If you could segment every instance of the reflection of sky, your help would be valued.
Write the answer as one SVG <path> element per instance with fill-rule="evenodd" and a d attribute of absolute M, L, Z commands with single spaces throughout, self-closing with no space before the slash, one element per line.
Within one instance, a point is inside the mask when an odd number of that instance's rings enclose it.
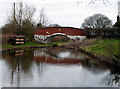
<path fill-rule="evenodd" d="M 89 71 L 85 70 L 80 66 L 73 66 L 75 65 L 66 67 L 64 66 L 59 66 L 51 65 L 47 65 L 47 67 L 49 67 L 45 72 L 44 70 L 44 75 L 42 77 L 40 82 L 39 82 L 39 86 L 43 86 L 50 87 L 48 86 L 55 87 L 68 87 L 66 86 L 73 87 L 82 87 L 82 86 L 84 87 L 87 86 L 85 87 L 90 86 L 106 86 L 106 85 L 101 83 L 101 79 L 102 79 L 106 76 L 107 72 L 105 72 L 101 74 L 93 74 Z M 36 80 L 38 81 L 40 80 Z"/>
<path fill-rule="evenodd" d="M 88 86 L 95 87 L 103 87 L 107 86 L 107 84 L 103 82 L 102 82 L 104 78 L 108 75 L 109 75 L 109 73 L 106 69 L 106 71 L 102 71 L 102 73 L 95 73 L 97 74 L 90 72 L 92 71 L 87 70 L 80 65 L 67 65 L 69 66 L 61 65 L 62 66 L 57 65 L 47 64 L 43 64 L 39 66 L 34 62 L 30 70 L 30 71 L 31 72 L 26 74 L 21 71 L 23 70 L 20 70 L 20 74 L 17 74 L 17 70 L 15 74 L 14 73 L 13 84 L 11 84 L 9 83 L 11 78 L 11 71 L 7 66 L 3 68 L 5 70 L 3 74 L 4 76 L 3 85 L 4 86 L 15 86 L 19 85 L 23 87 L 90 87 Z M 18 83 L 18 79 L 17 81 L 18 75 L 20 75 L 19 84 Z M 8 72 L 6 73 L 8 74 L 4 74 L 4 73 Z M 43 70 L 40 70 L 41 69 Z M 42 72 L 39 72 L 40 71 Z"/>
<path fill-rule="evenodd" d="M 58 57 L 63 58 L 67 58 L 72 54 L 69 52 L 60 52 L 58 55 Z"/>

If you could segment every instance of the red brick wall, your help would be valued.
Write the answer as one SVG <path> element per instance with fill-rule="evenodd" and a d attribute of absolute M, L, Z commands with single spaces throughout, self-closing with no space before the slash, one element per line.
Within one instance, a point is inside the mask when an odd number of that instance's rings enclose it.
<path fill-rule="evenodd" d="M 83 30 L 83 29 L 74 28 L 70 27 L 47 27 L 49 28 L 44 28 L 36 30 L 34 33 L 36 35 L 51 35 L 55 33 L 62 33 L 67 35 L 76 36 L 85 36 L 85 34 Z"/>

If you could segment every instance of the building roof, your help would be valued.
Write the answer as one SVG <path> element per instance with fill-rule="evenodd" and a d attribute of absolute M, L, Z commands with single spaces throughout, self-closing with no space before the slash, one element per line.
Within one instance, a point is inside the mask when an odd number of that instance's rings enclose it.
<path fill-rule="evenodd" d="M 43 28 L 39 29 L 34 32 L 35 35 L 51 35 L 55 33 L 62 33 L 67 35 L 78 36 L 84 36 L 85 34 L 83 30 L 83 29 L 76 28 L 70 27 L 46 27 L 48 28 Z"/>

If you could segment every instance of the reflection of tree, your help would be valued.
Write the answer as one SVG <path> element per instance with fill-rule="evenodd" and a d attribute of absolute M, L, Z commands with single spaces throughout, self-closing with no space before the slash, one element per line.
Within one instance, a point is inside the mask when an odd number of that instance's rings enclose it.
<path fill-rule="evenodd" d="M 110 73 L 108 77 L 109 77 L 108 81 L 108 85 L 112 86 L 113 85 L 118 85 L 120 80 L 120 72 L 118 68 L 113 68 L 115 69 L 112 68 Z"/>
<path fill-rule="evenodd" d="M 96 63 L 95 61 L 88 59 L 87 58 L 84 62 L 83 64 L 82 62 L 82 66 L 86 69 L 89 70 L 94 74 L 98 74 L 102 73 L 107 69 L 99 63 Z"/>
<path fill-rule="evenodd" d="M 110 73 L 102 80 L 107 83 L 108 86 L 111 86 L 118 85 L 120 80 L 120 74 L 112 74 Z"/>
<path fill-rule="evenodd" d="M 109 86 L 111 86 L 118 85 L 120 80 L 120 73 L 119 68 L 111 67 L 106 66 L 98 62 L 92 60 L 86 59 L 86 62 L 85 60 L 83 64 L 82 62 L 82 66 L 88 70 L 90 70 L 92 73 L 97 74 L 103 73 L 105 71 L 109 69 L 110 71 L 110 73 L 105 76 L 107 77 L 104 78 L 102 82 L 104 82 Z"/>
<path fill-rule="evenodd" d="M 32 65 L 33 59 L 33 51 L 31 50 L 25 50 L 24 55 L 20 57 L 19 56 L 20 60 L 21 68 L 24 72 L 28 73 L 30 70 Z"/>
<path fill-rule="evenodd" d="M 11 71 L 11 83 L 12 85 L 15 81 L 16 78 L 17 80 L 17 82 L 19 88 L 20 82 L 20 78 L 21 72 L 25 72 L 23 73 L 28 74 L 26 75 L 32 77 L 32 74 L 30 70 L 32 65 L 33 57 L 33 51 L 27 50 L 25 50 L 24 55 L 20 56 L 16 56 L 13 54 L 5 53 L 4 52 L 2 56 L 7 66 L 9 66 L 9 67 Z"/>
<path fill-rule="evenodd" d="M 17 72 L 19 74 L 17 74 L 18 86 L 19 88 L 20 86 L 20 62 L 19 64 L 20 60 L 18 57 L 18 61 Z"/>
<path fill-rule="evenodd" d="M 45 68 L 44 63 L 42 63 L 36 62 L 37 67 L 38 65 L 38 70 L 39 76 L 41 76 L 44 70 L 43 69 Z"/>

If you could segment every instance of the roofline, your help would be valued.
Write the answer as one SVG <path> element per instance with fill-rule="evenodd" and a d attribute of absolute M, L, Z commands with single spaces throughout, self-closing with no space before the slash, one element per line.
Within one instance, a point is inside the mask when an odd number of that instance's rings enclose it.
<path fill-rule="evenodd" d="M 58 26 L 60 27 L 46 27 L 35 29 L 37 30 L 50 28 L 71 28 L 81 30 L 85 30 L 81 28 L 71 27 L 62 27 Z"/>

